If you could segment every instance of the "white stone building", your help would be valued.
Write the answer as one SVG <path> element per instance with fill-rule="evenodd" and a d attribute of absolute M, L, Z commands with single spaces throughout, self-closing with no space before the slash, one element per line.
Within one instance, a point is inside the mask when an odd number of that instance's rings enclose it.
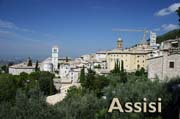
<path fill-rule="evenodd" d="M 27 63 L 28 62 L 24 62 L 22 63 L 13 65 L 9 67 L 9 74 L 15 75 L 19 75 L 23 72 L 30 74 L 31 73 L 35 71 L 35 64 L 32 64 L 32 66 L 28 66 Z"/>
<path fill-rule="evenodd" d="M 95 58 L 98 62 L 99 61 L 106 60 L 107 52 L 108 51 L 98 51 L 97 53 L 96 51 Z"/>
<path fill-rule="evenodd" d="M 102 60 L 100 61 L 94 61 L 93 64 L 93 69 L 107 69 L 107 64 L 106 60 Z"/>
<path fill-rule="evenodd" d="M 79 79 L 81 68 L 72 68 L 69 73 L 69 78 L 72 82 L 73 83 L 78 83 L 79 81 Z"/>
<path fill-rule="evenodd" d="M 154 57 L 149 59 L 148 68 L 148 78 L 153 80 L 154 79 L 158 77 L 161 80 L 163 80 L 167 78 L 171 78 L 175 77 L 180 76 L 180 54 L 178 53 L 174 53 L 176 54 L 165 54 L 162 56 Z"/>
<path fill-rule="evenodd" d="M 89 54 L 85 54 L 87 55 L 82 55 L 81 58 L 83 61 L 90 61 L 91 59 L 91 55 Z"/>
<path fill-rule="evenodd" d="M 68 79 L 70 70 L 71 70 L 70 67 L 70 65 L 68 64 L 61 64 L 59 70 L 59 75 L 61 79 Z"/>
<path fill-rule="evenodd" d="M 40 67 L 40 71 L 46 71 L 53 72 L 53 68 L 54 70 L 51 58 L 50 57 L 41 62 Z"/>
<path fill-rule="evenodd" d="M 158 56 L 152 57 L 148 59 L 148 78 L 152 80 L 156 79 L 157 77 L 161 80 L 168 79 L 175 77 L 180 76 L 180 39 L 175 39 L 173 40 L 169 40 L 164 42 L 161 50 L 162 54 Z"/>

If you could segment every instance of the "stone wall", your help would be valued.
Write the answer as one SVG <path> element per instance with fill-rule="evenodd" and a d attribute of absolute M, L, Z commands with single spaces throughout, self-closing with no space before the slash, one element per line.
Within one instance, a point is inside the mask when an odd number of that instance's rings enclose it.
<path fill-rule="evenodd" d="M 158 75 L 158 77 L 160 80 L 169 79 L 175 77 L 180 76 L 180 54 L 175 54 L 167 55 L 169 54 L 165 54 L 162 56 L 158 57 L 149 59 L 148 62 L 148 78 L 152 80 L 156 78 Z M 170 62 L 174 62 L 174 68 L 170 68 Z"/>

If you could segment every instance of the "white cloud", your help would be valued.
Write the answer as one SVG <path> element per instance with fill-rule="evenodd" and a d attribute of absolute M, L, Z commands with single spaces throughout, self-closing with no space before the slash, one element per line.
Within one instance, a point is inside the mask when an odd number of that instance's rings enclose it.
<path fill-rule="evenodd" d="M 0 28 L 2 28 L 3 30 L 3 28 L 11 30 L 17 30 L 25 32 L 30 32 L 31 33 L 35 32 L 35 31 L 25 28 L 20 27 L 13 23 L 14 22 L 7 21 L 0 19 Z"/>
<path fill-rule="evenodd" d="M 0 28 L 4 28 L 13 29 L 18 29 L 18 28 L 14 23 L 7 21 L 1 20 L 0 18 Z"/>
<path fill-rule="evenodd" d="M 167 31 L 165 32 L 177 29 L 179 29 L 179 25 L 173 24 L 165 24 L 161 25 L 159 28 L 155 28 L 152 30 L 156 32 L 163 31 Z"/>
<path fill-rule="evenodd" d="M 155 13 L 156 16 L 165 16 L 175 12 L 178 8 L 179 6 L 180 8 L 180 3 L 175 3 L 171 5 L 167 8 L 164 8 Z"/>
<path fill-rule="evenodd" d="M 0 29 L 0 35 L 3 34 L 11 34 L 11 32 L 9 31 L 5 31 Z"/>
<path fill-rule="evenodd" d="M 180 28 L 179 27 L 178 25 L 172 24 L 164 24 L 160 27 L 165 31 L 170 31 L 176 29 Z"/>
<path fill-rule="evenodd" d="M 43 41 L 44 43 L 44 40 L 49 41 L 49 40 L 54 41 L 59 41 L 58 37 L 50 33 L 45 33 L 33 30 L 26 28 L 21 27 L 12 22 L 0 19 L 0 41 L 3 38 L 13 39 L 12 40 L 16 38 L 17 39 L 28 41 Z M 37 35 L 41 37 L 41 39 L 40 40 L 35 37 L 32 38 L 31 36 L 36 36 L 37 36 Z M 27 36 L 27 33 L 30 34 L 32 35 L 30 36 Z"/>
<path fill-rule="evenodd" d="M 160 28 L 156 28 L 152 30 L 155 31 L 157 32 L 161 30 Z"/>

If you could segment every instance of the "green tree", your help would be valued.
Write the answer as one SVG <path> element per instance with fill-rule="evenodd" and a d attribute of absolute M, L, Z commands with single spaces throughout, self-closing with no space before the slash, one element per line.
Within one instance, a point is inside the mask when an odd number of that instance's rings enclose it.
<path fill-rule="evenodd" d="M 125 61 L 121 60 L 121 72 L 124 72 L 124 62 Z"/>
<path fill-rule="evenodd" d="M 3 65 L 2 67 L 1 65 L 1 69 L 4 73 L 8 73 L 8 66 L 7 65 Z"/>
<path fill-rule="evenodd" d="M 42 84 L 47 88 L 43 89 L 37 88 L 31 88 L 27 91 L 19 89 L 17 90 L 18 87 L 16 82 L 19 78 L 32 81 L 33 80 L 39 81 L 46 82 L 45 84 L 49 83 L 46 77 L 50 78 L 51 80 L 54 75 L 48 72 L 34 72 L 30 75 L 25 73 L 19 74 L 22 76 L 15 76 L 7 74 L 1 74 L 0 77 L 0 118 L 5 119 L 13 119 L 11 118 L 20 119 L 35 119 L 33 118 L 42 119 L 55 119 L 59 118 L 64 119 L 127 119 L 131 118 L 140 119 L 161 119 L 159 118 L 168 119 L 172 118 L 174 119 L 178 119 L 179 103 L 179 90 L 180 78 L 176 78 L 172 79 L 168 82 L 162 82 L 158 80 L 152 81 L 148 80 L 144 75 L 136 76 L 135 73 L 128 73 L 127 83 L 120 82 L 116 79 L 119 79 L 119 74 L 110 74 L 106 77 L 107 76 L 100 76 L 94 73 L 93 74 L 93 70 L 88 70 L 88 77 L 85 77 L 85 79 L 91 79 L 92 83 L 86 82 L 92 86 L 88 88 L 88 92 L 84 93 L 83 88 L 72 87 L 67 91 L 67 95 L 64 100 L 60 102 L 54 106 L 48 105 L 45 101 L 44 90 L 47 90 L 48 94 L 50 86 Z M 162 113 L 120 113 L 114 110 L 113 113 L 107 113 L 108 108 L 113 97 L 116 97 L 120 99 L 121 104 L 124 104 L 126 102 L 143 102 L 142 98 L 147 98 L 147 103 L 152 102 L 157 102 L 157 98 L 162 98 Z M 10 100 L 14 100 L 12 104 Z"/>
<path fill-rule="evenodd" d="M 114 65 L 114 69 L 110 72 L 113 73 L 120 73 L 120 62 L 117 60 Z"/>
<path fill-rule="evenodd" d="M 163 112 L 166 107 L 167 109 L 167 104 L 168 106 L 170 99 L 171 101 L 171 95 L 168 91 L 167 93 L 167 89 L 163 83 L 157 80 L 153 82 L 149 80 L 147 80 L 142 76 L 138 76 L 138 77 L 133 74 L 131 74 L 128 78 L 127 82 L 125 83 L 117 82 L 117 85 L 115 86 L 110 85 L 106 87 L 103 89 L 104 95 L 106 98 L 107 104 L 106 102 L 105 106 L 109 106 L 109 100 L 110 102 L 112 98 L 116 97 L 120 99 L 122 105 L 123 104 L 126 102 L 142 102 L 143 98 L 147 98 L 147 102 L 157 102 L 158 97 L 159 98 L 162 98 Z M 108 113 L 104 114 L 104 117 L 110 116 L 109 118 L 127 119 L 131 118 L 140 119 L 153 119 L 157 118 L 162 115 L 159 113 L 136 113 L 126 113 L 122 114 L 114 112 L 110 115 Z M 113 78 L 109 79 L 112 80 L 112 79 Z"/>
<path fill-rule="evenodd" d="M 139 68 L 135 73 L 136 76 L 142 76 L 146 74 L 145 69 L 142 67 L 139 71 Z"/>
<path fill-rule="evenodd" d="M 49 73 L 51 72 L 37 71 L 39 72 L 34 72 L 30 74 L 25 73 L 21 73 L 16 79 L 17 79 L 17 82 L 18 88 L 22 88 L 21 89 L 26 91 L 27 92 L 32 89 L 41 89 L 39 90 L 45 94 L 43 95 L 51 95 L 56 93 L 56 90 L 53 82 L 54 74 Z"/>
<path fill-rule="evenodd" d="M 16 81 L 13 76 L 12 76 L 8 74 L 1 74 L 0 77 L 0 102 L 3 101 L 13 101 L 15 98 L 17 86 L 16 85 Z"/>
<path fill-rule="evenodd" d="M 116 72 L 119 73 L 120 73 L 120 62 L 121 61 L 117 60 L 117 62 L 116 66 L 117 64 L 116 69 L 117 67 Z"/>
<path fill-rule="evenodd" d="M 56 93 L 56 89 L 53 82 L 54 75 L 49 72 L 40 72 L 40 75 L 38 81 L 40 90 L 45 94 L 43 95 L 51 95 L 55 93 Z"/>
<path fill-rule="evenodd" d="M 28 85 L 30 81 L 29 79 L 28 81 L 28 74 L 24 72 L 20 73 L 20 74 L 17 78 L 17 84 L 18 88 L 20 88 L 24 90 L 28 90 Z"/>
<path fill-rule="evenodd" d="M 70 61 L 69 60 L 67 56 L 66 57 L 66 62 Z"/>
<path fill-rule="evenodd" d="M 103 95 L 102 89 L 107 86 L 109 85 L 109 80 L 104 76 L 98 75 L 97 74 L 93 83 L 93 91 L 96 95 L 98 97 L 104 96 Z"/>
<path fill-rule="evenodd" d="M 84 94 L 83 96 L 75 95 L 73 95 L 69 97 L 67 97 L 61 102 L 56 105 L 56 109 L 57 109 L 61 116 L 61 119 L 97 119 L 96 116 L 97 113 L 103 105 L 101 103 L 102 101 L 96 97 L 97 96 L 92 93 L 87 93 L 89 94 Z"/>
<path fill-rule="evenodd" d="M 103 88 L 109 84 L 109 80 L 104 76 L 98 75 L 90 68 L 89 70 L 88 68 L 88 72 L 85 76 L 84 69 L 81 70 L 80 79 L 81 86 L 82 86 L 84 91 L 87 92 L 94 92 L 96 95 L 97 96 L 99 97 L 102 96 L 102 92 L 101 92 Z"/>
<path fill-rule="evenodd" d="M 157 37 L 157 43 L 160 43 L 167 40 L 171 39 L 175 39 L 176 37 L 180 37 L 180 33 L 179 32 L 180 30 L 179 29 L 175 29 L 175 30 L 170 31 L 162 35 Z"/>
<path fill-rule="evenodd" d="M 78 88 L 75 86 L 73 86 L 69 88 L 67 92 L 67 96 L 66 97 L 68 98 L 77 96 L 81 97 L 79 96 L 83 96 L 83 93 L 82 88 Z"/>
<path fill-rule="evenodd" d="M 95 78 L 95 73 L 96 75 L 95 71 L 94 71 L 90 68 L 89 67 L 88 72 L 85 79 L 84 84 L 85 85 L 82 85 L 84 88 L 90 91 L 93 89 L 93 86 Z"/>
<path fill-rule="evenodd" d="M 21 90 L 18 90 L 16 96 L 16 100 L 14 105 L 13 103 L 13 105 L 7 102 L 4 102 L 4 103 L 0 105 L 0 118 L 3 119 L 56 119 L 61 118 L 61 117 L 57 111 L 53 107 L 49 105 L 45 102 L 45 98 L 42 93 L 38 90 L 30 90 L 28 93 Z"/>
<path fill-rule="evenodd" d="M 79 79 L 82 86 L 84 86 L 85 80 L 85 68 L 83 64 L 83 68 L 81 70 Z"/>
<path fill-rule="evenodd" d="M 121 63 L 121 67 L 120 76 L 120 82 L 126 83 L 127 79 L 127 73 L 124 69 L 124 63 L 122 59 Z"/>
<path fill-rule="evenodd" d="M 36 61 L 35 70 L 36 72 L 39 71 L 39 64 L 38 60 Z"/>

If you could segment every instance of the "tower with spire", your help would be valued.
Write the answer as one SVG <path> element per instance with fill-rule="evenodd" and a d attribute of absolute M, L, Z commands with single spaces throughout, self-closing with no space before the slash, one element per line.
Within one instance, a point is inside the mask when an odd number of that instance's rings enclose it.
<path fill-rule="evenodd" d="M 123 49 L 123 41 L 121 37 L 119 37 L 117 41 L 117 49 Z"/>

